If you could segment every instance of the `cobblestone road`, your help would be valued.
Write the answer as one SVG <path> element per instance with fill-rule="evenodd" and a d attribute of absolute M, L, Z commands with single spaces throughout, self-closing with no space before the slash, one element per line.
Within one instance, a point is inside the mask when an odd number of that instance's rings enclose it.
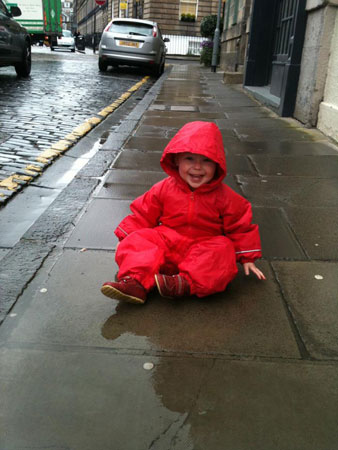
<path fill-rule="evenodd" d="M 58 51 L 52 53 L 46 48 L 33 48 L 32 74 L 29 79 L 18 79 L 12 67 L 0 68 L 0 206 L 14 193 L 16 189 L 30 181 L 29 177 L 34 177 L 50 161 L 44 160 L 36 160 L 44 151 L 54 145 L 90 118 L 97 115 L 100 110 L 117 99 L 125 92 L 145 77 L 146 73 L 130 70 L 126 71 L 99 73 L 97 65 L 97 57 L 87 50 L 87 54 Z"/>

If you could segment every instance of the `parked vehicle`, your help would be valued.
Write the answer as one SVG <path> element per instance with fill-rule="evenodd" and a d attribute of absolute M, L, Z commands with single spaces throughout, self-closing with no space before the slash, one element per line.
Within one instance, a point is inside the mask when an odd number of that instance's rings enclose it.
<path fill-rule="evenodd" d="M 169 42 L 168 38 L 163 39 L 162 35 L 157 23 L 151 21 L 135 19 L 123 19 L 113 19 L 106 27 L 102 34 L 99 49 L 99 58 L 98 62 L 100 71 L 106 71 L 108 66 L 115 67 L 119 65 L 138 66 L 149 68 L 158 76 L 163 73 L 165 64 L 166 49 L 165 42 Z"/>
<path fill-rule="evenodd" d="M 13 17 L 17 17 L 21 15 L 20 7 L 12 6 L 8 9 L 3 0 L 0 0 L 0 66 L 14 66 L 17 74 L 24 77 L 29 76 L 31 69 L 31 46 L 30 37 L 26 29 L 19 24 Z"/>
<path fill-rule="evenodd" d="M 65 48 L 69 49 L 73 52 L 75 52 L 75 39 L 70 30 L 62 30 L 62 34 L 59 38 L 58 36 L 57 39 L 56 45 L 51 45 L 51 49 L 52 51 L 56 48 Z"/>
<path fill-rule="evenodd" d="M 56 37 L 61 36 L 62 30 L 61 5 L 61 0 L 15 0 L 15 4 L 20 8 L 22 14 L 18 20 L 19 23 L 26 28 L 31 37 L 32 44 L 39 43 L 41 44 L 45 41 L 52 43 L 52 42 L 56 43 Z M 8 7 L 13 4 L 12 0 L 6 0 Z"/>

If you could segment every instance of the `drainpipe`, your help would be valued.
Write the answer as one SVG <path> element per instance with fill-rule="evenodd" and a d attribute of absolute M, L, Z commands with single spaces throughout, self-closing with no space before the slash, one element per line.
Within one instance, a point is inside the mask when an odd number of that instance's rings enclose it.
<path fill-rule="evenodd" d="M 214 35 L 213 46 L 211 69 L 212 72 L 216 72 L 217 63 L 218 57 L 219 46 L 220 34 L 220 20 L 221 12 L 222 0 L 219 0 L 218 6 L 218 10 L 216 27 Z"/>

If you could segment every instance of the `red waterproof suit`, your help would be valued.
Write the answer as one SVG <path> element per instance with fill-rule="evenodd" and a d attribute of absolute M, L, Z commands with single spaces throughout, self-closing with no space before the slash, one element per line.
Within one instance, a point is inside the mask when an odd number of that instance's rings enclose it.
<path fill-rule="evenodd" d="M 222 182 L 226 174 L 226 165 L 221 133 L 215 123 L 203 122 L 192 122 L 185 125 L 168 144 L 161 159 L 161 167 L 170 176 L 157 183 L 147 192 L 133 201 L 130 207 L 132 214 L 123 219 L 114 232 L 120 241 L 116 254 L 116 261 L 119 266 L 118 278 L 130 276 L 136 279 L 148 290 L 155 286 L 154 275 L 175 266 L 176 272 L 182 275 L 189 281 L 191 293 L 201 297 L 224 290 L 226 286 L 237 274 L 236 261 L 241 263 L 252 262 L 261 257 L 261 247 L 258 226 L 251 223 L 252 215 L 250 203 Z M 217 168 L 213 180 L 192 191 L 189 186 L 179 175 L 175 161 L 174 155 L 183 152 L 190 152 L 204 155 L 217 163 Z"/>

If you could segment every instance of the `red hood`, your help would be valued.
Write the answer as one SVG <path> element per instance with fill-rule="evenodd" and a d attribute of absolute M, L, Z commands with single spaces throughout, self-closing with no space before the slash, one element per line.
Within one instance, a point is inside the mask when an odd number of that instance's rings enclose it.
<path fill-rule="evenodd" d="M 178 173 L 178 170 L 174 160 L 174 155 L 183 152 L 189 152 L 203 155 L 216 162 L 217 166 L 216 174 L 214 180 L 207 184 L 213 187 L 217 184 L 221 183 L 226 174 L 226 164 L 225 155 L 222 138 L 220 131 L 216 124 L 210 122 L 196 121 L 188 123 L 181 128 L 168 144 L 164 150 L 161 160 L 161 165 L 163 169 L 167 174 L 176 178 L 181 179 Z"/>

